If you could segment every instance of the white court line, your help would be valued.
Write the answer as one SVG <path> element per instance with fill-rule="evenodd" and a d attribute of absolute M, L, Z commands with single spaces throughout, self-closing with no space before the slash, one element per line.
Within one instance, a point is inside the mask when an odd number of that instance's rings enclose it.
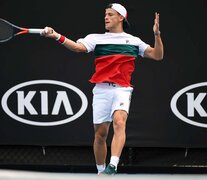
<path fill-rule="evenodd" d="M 99 180 L 97 179 L 103 180 L 107 179 L 120 180 L 207 180 L 207 174 L 118 174 L 114 176 L 105 177 L 101 176 L 97 176 L 96 174 L 76 173 L 67 173 L 41 172 L 33 171 L 13 170 L 0 170 L 0 180 Z"/>

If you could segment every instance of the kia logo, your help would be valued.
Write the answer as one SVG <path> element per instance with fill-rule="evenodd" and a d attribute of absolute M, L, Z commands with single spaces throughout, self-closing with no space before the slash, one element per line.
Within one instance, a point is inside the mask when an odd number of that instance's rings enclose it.
<path fill-rule="evenodd" d="M 64 124 L 73 121 L 77 119 L 86 111 L 88 104 L 87 98 L 83 92 L 79 89 L 73 85 L 58 81 L 50 80 L 35 80 L 33 81 L 25 82 L 17 85 L 8 90 L 3 96 L 1 102 L 3 110 L 13 119 L 26 124 L 37 126 L 54 126 Z"/>
<path fill-rule="evenodd" d="M 207 92 L 207 82 L 203 82 L 195 84 L 186 87 L 177 92 L 173 97 L 171 101 L 171 108 L 174 114 L 181 120 L 189 124 L 200 127 L 207 128 L 207 96 L 206 98 Z M 186 104 L 185 105 L 186 109 L 184 113 L 183 111 L 181 115 L 181 113 L 178 109 L 178 101 L 181 99 L 185 99 Z M 185 114 L 186 116 L 182 115 Z"/>

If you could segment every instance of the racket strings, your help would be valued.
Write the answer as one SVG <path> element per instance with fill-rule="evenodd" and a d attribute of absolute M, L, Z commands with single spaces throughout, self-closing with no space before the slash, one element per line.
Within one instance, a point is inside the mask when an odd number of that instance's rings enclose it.
<path fill-rule="evenodd" d="M 14 30 L 12 26 L 3 21 L 0 20 L 0 41 L 5 41 L 12 38 L 14 34 Z"/>

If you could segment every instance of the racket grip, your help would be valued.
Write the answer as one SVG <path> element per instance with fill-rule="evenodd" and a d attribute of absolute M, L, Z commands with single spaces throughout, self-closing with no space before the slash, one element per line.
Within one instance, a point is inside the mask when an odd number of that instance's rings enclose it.
<path fill-rule="evenodd" d="M 28 29 L 28 32 L 31 33 L 38 34 L 42 34 L 43 31 L 44 33 L 44 29 Z"/>

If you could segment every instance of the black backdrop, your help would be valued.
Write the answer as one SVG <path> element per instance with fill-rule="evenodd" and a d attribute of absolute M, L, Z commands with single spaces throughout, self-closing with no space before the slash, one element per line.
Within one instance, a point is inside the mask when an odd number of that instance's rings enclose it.
<path fill-rule="evenodd" d="M 136 69 L 133 75 L 134 90 L 129 118 L 127 124 L 127 146 L 142 147 L 206 147 L 207 125 L 207 107 L 206 86 L 207 78 L 205 49 L 206 35 L 204 26 L 207 17 L 205 0 L 191 1 L 182 1 L 182 5 L 179 0 L 167 1 L 162 0 L 156 1 L 144 1 L 129 0 L 120 2 L 127 8 L 131 25 L 130 33 L 139 37 L 153 46 L 154 40 L 152 29 L 155 11 L 160 12 L 160 25 L 165 51 L 163 62 L 157 62 L 147 59 L 138 58 L 136 62 Z M 48 126 L 34 125 L 20 122 L 9 116 L 5 111 L 5 103 L 0 106 L 0 144 L 13 145 L 73 145 L 77 146 L 84 145 L 91 145 L 93 140 L 92 110 L 91 106 L 93 85 L 88 82 L 94 71 L 93 54 L 74 54 L 53 40 L 34 35 L 18 36 L 8 42 L 0 44 L 0 78 L 1 82 L 0 91 L 1 102 L 5 98 L 5 94 L 9 89 L 23 83 L 40 80 L 52 80 L 56 82 L 64 82 L 81 90 L 86 96 L 88 103 L 86 111 L 79 117 L 73 121 L 58 125 Z M 104 10 L 109 1 L 98 2 L 94 0 L 82 1 L 70 1 L 62 0 L 57 3 L 37 0 L 31 3 L 24 1 L 0 0 L 0 17 L 20 26 L 26 27 L 43 28 L 50 25 L 57 31 L 74 40 L 85 36 L 90 33 L 104 32 Z M 68 100 L 75 114 L 81 106 L 81 101 L 76 92 L 64 87 L 51 84 L 37 84 L 18 88 L 10 94 L 6 102 L 12 112 L 23 119 L 46 122 L 57 121 L 66 117 L 64 106 L 60 107 L 59 115 L 51 115 L 57 91 L 66 92 Z M 17 114 L 17 90 L 23 92 L 25 97 L 32 91 L 37 92 L 29 103 L 37 110 L 38 115 L 31 115 L 25 107 L 25 115 Z M 177 104 L 178 111 L 190 121 L 184 121 L 172 110 L 171 101 L 175 94 L 183 88 L 203 82 L 201 86 L 193 89 L 191 88 L 179 97 Z M 49 115 L 40 114 L 40 90 L 54 95 L 49 96 Z M 189 115 L 187 109 L 191 108 L 195 115 Z M 189 92 L 192 99 L 189 103 L 187 93 Z M 197 121 L 202 125 L 195 125 Z"/>

